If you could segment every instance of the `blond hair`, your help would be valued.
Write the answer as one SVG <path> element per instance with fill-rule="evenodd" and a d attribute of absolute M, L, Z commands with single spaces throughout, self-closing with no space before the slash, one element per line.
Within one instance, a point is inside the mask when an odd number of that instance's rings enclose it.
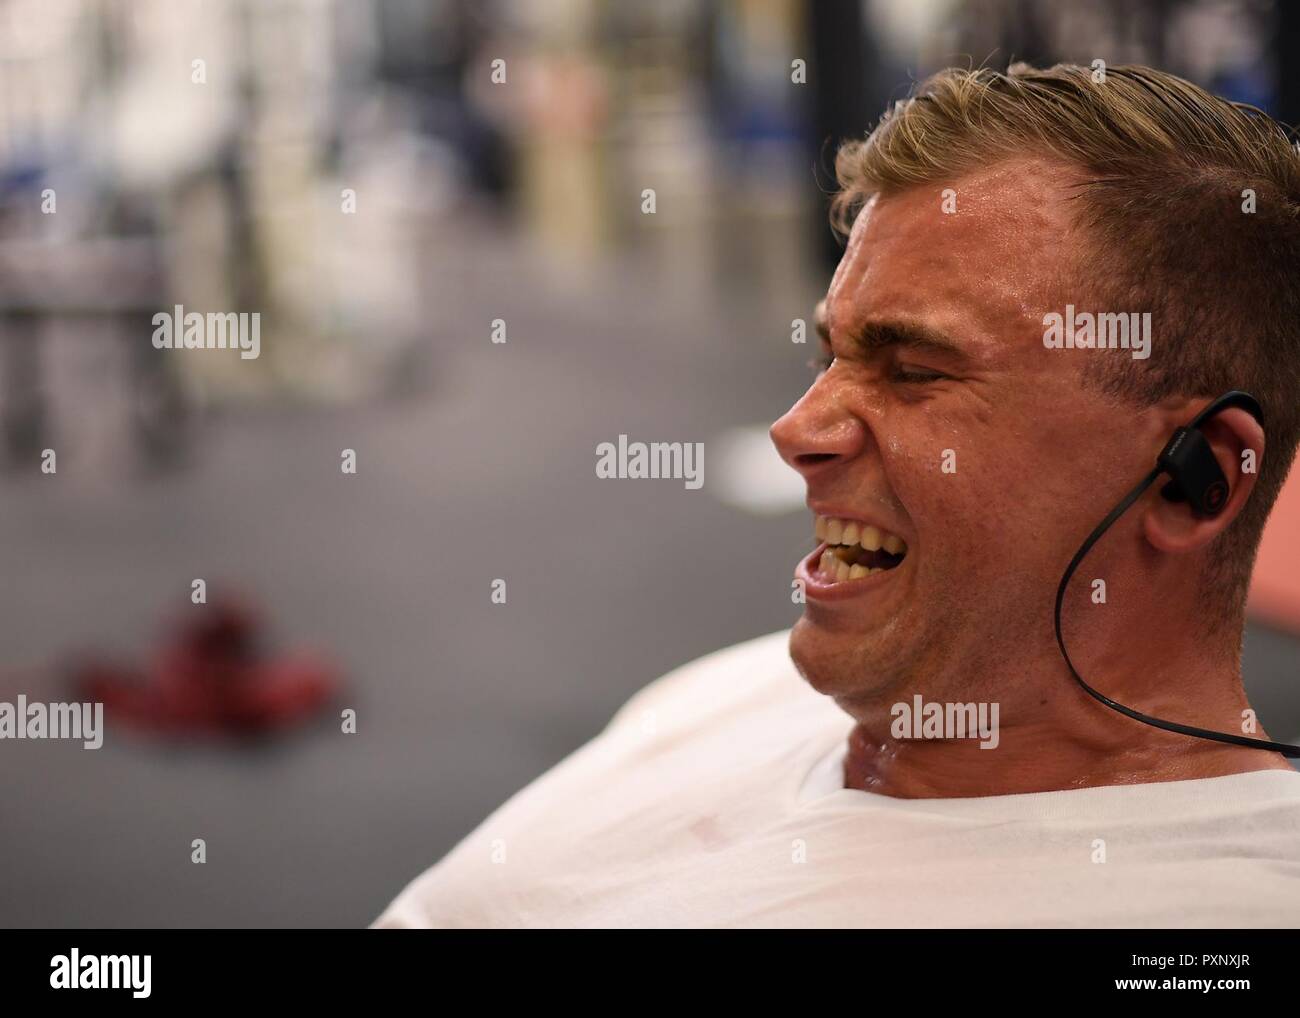
<path fill-rule="evenodd" d="M 1300 152 L 1286 129 L 1255 107 L 1223 100 L 1176 76 L 1140 66 L 1106 68 L 1103 76 L 1075 64 L 1038 69 L 1019 63 L 1003 74 L 989 69 L 942 71 L 919 85 L 909 99 L 896 103 L 867 138 L 844 144 L 835 157 L 840 189 L 831 203 L 832 224 L 845 234 L 865 201 L 927 183 L 948 181 L 995 161 L 1026 155 L 1054 156 L 1081 171 L 1073 208 L 1096 252 L 1079 263 L 1090 285 L 1115 306 L 1148 309 L 1158 323 L 1162 354 L 1149 359 L 1101 358 L 1090 363 L 1085 378 L 1112 396 L 1148 406 L 1170 396 L 1212 397 L 1237 387 L 1257 396 L 1265 412 L 1266 447 L 1255 490 L 1239 517 L 1218 540 L 1214 577 L 1240 614 L 1262 528 L 1289 469 L 1300 437 Z"/>

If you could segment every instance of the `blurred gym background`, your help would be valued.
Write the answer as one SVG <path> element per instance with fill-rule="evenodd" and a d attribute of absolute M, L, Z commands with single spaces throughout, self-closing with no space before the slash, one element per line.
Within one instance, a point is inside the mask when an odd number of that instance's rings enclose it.
<path fill-rule="evenodd" d="M 87 666 L 158 684 L 203 639 L 235 641 L 238 655 L 275 670 L 306 647 L 334 691 L 310 711 L 280 704 L 260 734 L 203 732 L 160 709 L 110 729 L 100 751 L 60 742 L 0 742 L 0 926 L 359 926 L 511 793 L 591 737 L 635 689 L 698 654 L 791 624 L 790 573 L 811 536 L 796 477 L 775 467 L 764 430 L 806 387 L 809 347 L 791 343 L 791 320 L 809 317 L 839 254 L 824 217 L 834 142 L 863 133 L 911 81 L 950 63 L 1146 61 L 1300 121 L 1297 9 L 1282 2 L 1038 2 L 1017 0 L 0 0 L 0 699 L 66 700 Z M 1274 738 L 1300 737 L 1300 498 L 1294 479 L 1262 557 L 1247 648 L 1248 688 Z M 705 486 L 597 484 L 594 446 L 618 438 L 706 443 Z M 153 350 L 151 315 L 179 303 L 188 310 L 261 312 L 261 357 Z M 195 634 L 194 579 L 234 618 L 233 633 Z M 342 710 L 356 710 L 356 735 L 339 731 Z M 505 605 L 491 600 L 495 578 L 507 581 Z M 193 839 L 205 840 L 206 863 L 191 862 Z M 642 214 L 644 189 L 655 190 L 656 214 Z"/>

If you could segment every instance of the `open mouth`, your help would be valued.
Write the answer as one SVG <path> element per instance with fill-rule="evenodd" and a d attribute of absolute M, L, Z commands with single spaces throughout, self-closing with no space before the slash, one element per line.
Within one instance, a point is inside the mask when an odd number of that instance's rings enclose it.
<path fill-rule="evenodd" d="M 831 517 L 817 516 L 815 526 L 816 537 L 826 544 L 815 569 L 816 578 L 828 583 L 860 579 L 897 568 L 907 554 L 907 544 L 899 537 L 873 526 L 856 521 Z"/>

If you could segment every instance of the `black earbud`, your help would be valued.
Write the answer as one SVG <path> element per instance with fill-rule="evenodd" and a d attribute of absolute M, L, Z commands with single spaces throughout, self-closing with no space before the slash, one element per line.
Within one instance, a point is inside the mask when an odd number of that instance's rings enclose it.
<path fill-rule="evenodd" d="M 1054 618 L 1056 641 L 1071 675 L 1086 693 L 1104 705 L 1132 719 L 1163 730 L 1227 744 L 1278 752 L 1289 758 L 1300 758 L 1300 747 L 1231 733 L 1217 732 L 1152 717 L 1112 700 L 1088 685 L 1074 667 L 1063 640 L 1061 614 L 1064 597 L 1070 580 L 1088 552 L 1113 524 L 1124 514 L 1162 474 L 1171 478 L 1161 490 L 1162 496 L 1172 501 L 1187 501 L 1195 513 L 1211 518 L 1223 510 L 1230 494 L 1229 486 L 1200 427 L 1206 421 L 1231 406 L 1245 409 L 1263 426 L 1263 413 L 1258 401 L 1245 392 L 1233 390 L 1211 402 L 1189 424 L 1178 428 L 1159 456 L 1155 466 L 1107 515 L 1086 539 L 1067 567 L 1058 587 Z"/>
<path fill-rule="evenodd" d="M 1263 413 L 1259 403 L 1247 393 L 1234 390 L 1215 400 L 1199 413 L 1188 425 L 1178 428 L 1158 457 L 1157 464 L 1161 472 L 1168 474 L 1171 479 L 1161 490 L 1162 496 L 1171 501 L 1187 501 L 1198 515 L 1213 517 L 1221 511 L 1228 501 L 1229 486 L 1206 438 L 1200 429 L 1201 424 L 1229 407 L 1240 407 L 1250 413 L 1263 426 Z"/>

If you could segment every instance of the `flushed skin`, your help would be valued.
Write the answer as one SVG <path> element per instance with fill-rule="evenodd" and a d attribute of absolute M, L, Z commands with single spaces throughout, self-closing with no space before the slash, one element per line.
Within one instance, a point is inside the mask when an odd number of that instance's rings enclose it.
<path fill-rule="evenodd" d="M 834 361 L 771 432 L 782 457 L 804 476 L 813 513 L 874 523 L 906 540 L 908 554 L 897 570 L 844 584 L 819 584 L 813 556 L 799 567 L 809 591 L 805 611 L 791 635 L 791 654 L 803 677 L 856 719 L 845 767 L 847 786 L 900 797 L 978 796 L 1205 777 L 1290 765 L 1279 755 L 1164 733 L 1113 713 L 1084 695 L 1069 676 L 1052 637 L 1052 603 L 1063 568 L 1086 534 L 1149 467 L 1171 433 L 1209 400 L 1179 398 L 1142 410 L 1105 395 L 1082 380 L 1085 357 L 1129 357 L 1126 351 L 1053 350 L 1043 345 L 1043 314 L 1095 304 L 1089 274 L 1098 252 L 1072 218 L 1068 197 L 1077 173 L 1067 164 L 1027 155 L 981 169 L 947 185 L 957 192 L 956 212 L 944 212 L 940 186 L 922 185 L 871 201 L 857 220 L 820 312 Z M 1234 409 L 1215 419 L 1206 432 L 1233 491 L 1224 513 L 1208 521 L 1150 490 L 1094 550 L 1067 597 L 1065 631 L 1075 663 L 1100 691 L 1149 714 L 1236 733 L 1248 704 L 1239 678 L 1240 619 L 1204 625 L 1203 573 L 1210 542 L 1239 514 L 1256 478 L 1240 469 L 1244 448 L 1263 456 L 1265 435 L 1249 415 Z M 920 693 L 927 701 L 998 701 L 1002 734 L 996 751 L 981 750 L 974 740 L 899 741 L 890 737 L 890 706 Z M 955 349 L 902 345 L 865 349 L 858 336 L 886 324 L 930 333 Z M 1093 577 L 1107 581 L 1105 606 L 1088 598 Z M 1177 355 L 1161 349 L 1157 322 L 1151 357 Z"/>

